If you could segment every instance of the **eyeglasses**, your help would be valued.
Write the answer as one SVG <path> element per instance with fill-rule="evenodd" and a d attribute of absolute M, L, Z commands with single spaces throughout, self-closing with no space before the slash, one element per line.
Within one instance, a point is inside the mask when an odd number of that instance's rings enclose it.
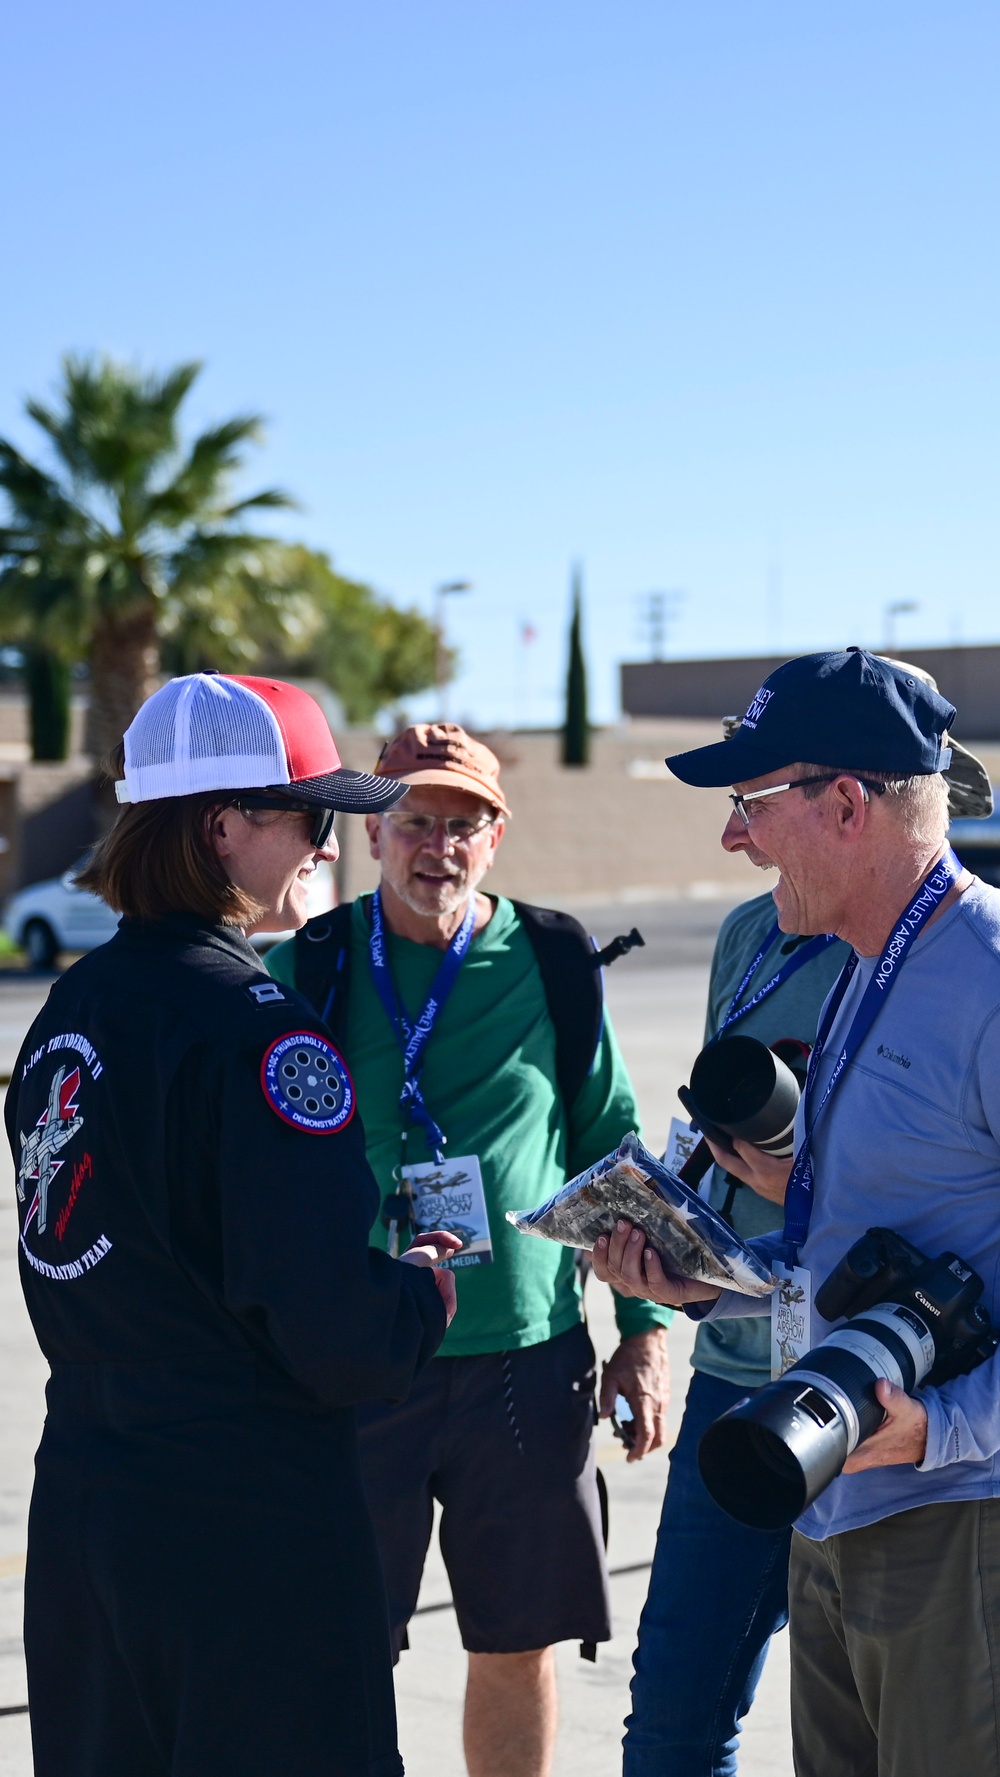
<path fill-rule="evenodd" d="M 860 777 L 853 773 L 840 771 L 805 778 L 747 793 L 731 793 L 729 798 L 745 828 L 749 828 L 755 810 L 746 805 L 790 790 L 801 788 L 809 784 L 829 784 L 844 776 L 851 776 L 863 789 L 867 801 L 869 792 L 881 795 L 885 793 L 885 785 Z"/>
<path fill-rule="evenodd" d="M 494 825 L 496 815 L 485 815 L 477 818 L 456 816 L 452 817 L 441 817 L 426 813 L 410 812 L 395 809 L 389 811 L 383 816 L 402 839 L 415 843 L 427 841 L 439 826 L 443 826 L 449 842 L 456 845 L 468 844 L 481 833 Z"/>
<path fill-rule="evenodd" d="M 264 793 L 241 795 L 230 805 L 241 811 L 248 809 L 301 813 L 310 817 L 310 843 L 316 849 L 322 849 L 327 845 L 334 826 L 335 810 L 295 800 L 294 798 Z"/>

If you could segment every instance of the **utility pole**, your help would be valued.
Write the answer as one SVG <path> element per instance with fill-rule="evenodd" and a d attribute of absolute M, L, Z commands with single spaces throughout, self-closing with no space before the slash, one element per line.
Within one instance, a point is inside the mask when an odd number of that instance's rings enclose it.
<path fill-rule="evenodd" d="M 673 589 L 668 591 L 655 590 L 643 595 L 645 606 L 644 623 L 648 631 L 651 660 L 658 661 L 665 658 L 667 630 L 685 596 L 681 589 Z"/>
<path fill-rule="evenodd" d="M 449 675 L 445 628 L 446 599 L 450 596 L 472 591 L 472 583 L 464 579 L 439 584 L 435 591 L 435 627 L 437 636 L 436 655 L 436 682 L 439 699 L 440 720 L 449 720 L 447 690 Z"/>

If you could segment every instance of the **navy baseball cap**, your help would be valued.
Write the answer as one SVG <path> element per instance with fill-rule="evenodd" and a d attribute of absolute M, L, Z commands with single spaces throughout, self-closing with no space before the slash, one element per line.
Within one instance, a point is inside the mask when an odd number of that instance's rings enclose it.
<path fill-rule="evenodd" d="M 665 762 L 681 781 L 697 787 L 719 787 L 754 779 L 798 762 L 862 771 L 883 771 L 903 777 L 943 772 L 951 762 L 951 749 L 942 739 L 956 716 L 955 707 L 907 668 L 853 646 L 845 651 L 812 654 L 788 661 L 769 675 L 751 701 L 738 729 L 729 739 L 670 757 Z"/>

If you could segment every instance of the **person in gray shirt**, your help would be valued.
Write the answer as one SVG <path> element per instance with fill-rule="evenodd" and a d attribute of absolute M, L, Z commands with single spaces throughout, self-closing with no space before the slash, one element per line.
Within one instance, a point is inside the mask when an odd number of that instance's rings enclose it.
<path fill-rule="evenodd" d="M 632 1703 L 624 1744 L 624 1777 L 734 1777 L 741 1720 L 750 1708 L 772 1635 L 787 1623 L 787 1573 L 790 1532 L 759 1533 L 740 1525 L 718 1507 L 701 1481 L 696 1458 L 698 1442 L 709 1424 L 770 1377 L 768 1326 L 763 1319 L 743 1317 L 700 1326 L 682 1424 L 670 1458 L 670 1472 L 634 1660 Z M 821 1006 L 850 952 L 842 942 L 820 943 L 779 931 L 771 894 L 762 894 L 732 910 L 721 925 L 712 960 L 705 1037 L 709 1042 L 725 1028 L 768 1042 L 789 1038 L 809 1047 L 814 1040 Z M 744 1240 L 782 1227 L 781 1189 L 772 1201 L 718 1165 L 705 1181 L 710 1201 Z"/>
<path fill-rule="evenodd" d="M 889 1226 L 929 1254 L 956 1251 L 985 1281 L 984 1305 L 996 1320 L 1000 1305 L 1000 894 L 964 872 L 947 845 L 947 734 L 956 710 L 906 669 L 855 649 L 788 662 L 764 681 L 735 739 L 668 761 L 684 782 L 734 784 L 734 809 L 722 843 L 781 871 L 773 896 L 782 930 L 838 933 L 855 951 L 836 991 L 841 1000 L 801 1106 L 783 1237 L 771 1234 L 753 1243 L 761 1257 L 794 1256 L 813 1291 L 869 1225 Z M 876 1389 L 886 1418 L 794 1528 L 790 1574 L 793 1742 L 797 1777 L 1000 1777 L 1000 1394 L 995 1357 L 971 1373 L 912 1397 L 885 1380 Z M 622 1225 L 594 1254 L 597 1274 L 640 1296 L 679 1306 L 714 1324 L 748 1314 L 748 1299 L 666 1274 L 638 1231 Z M 730 1166 L 759 1192 L 779 1187 L 789 1168 L 740 1142 Z M 813 1309 L 813 1341 L 830 1329 Z"/>

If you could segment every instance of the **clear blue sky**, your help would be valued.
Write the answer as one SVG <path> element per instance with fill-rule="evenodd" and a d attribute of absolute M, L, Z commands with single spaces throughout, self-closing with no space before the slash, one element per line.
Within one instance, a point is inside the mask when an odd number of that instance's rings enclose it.
<path fill-rule="evenodd" d="M 653 588 L 683 589 L 668 652 L 689 655 L 879 642 L 886 602 L 912 598 L 921 609 L 899 621 L 899 643 L 1000 638 L 998 116 L 1000 13 L 993 0 L 811 0 L 622 0 L 615 6 L 584 0 L 176 0 L 167 8 L 114 0 L 37 0 L 6 13 L 0 113 L 5 183 L 0 428 L 28 443 L 21 398 L 50 388 L 61 351 L 97 348 L 159 366 L 193 355 L 208 363 L 192 419 L 260 409 L 270 422 L 253 480 L 288 486 L 304 503 L 288 530 L 331 552 L 342 569 L 427 610 L 435 582 L 467 576 L 476 590 L 451 602 L 451 631 L 465 662 L 453 709 L 484 722 L 553 718 L 563 669 L 570 561 L 585 564 L 587 644 L 597 715 L 615 714 L 617 660 L 644 654 L 639 595 Z M 523 619 L 540 632 L 529 649 L 517 641 Z"/>

